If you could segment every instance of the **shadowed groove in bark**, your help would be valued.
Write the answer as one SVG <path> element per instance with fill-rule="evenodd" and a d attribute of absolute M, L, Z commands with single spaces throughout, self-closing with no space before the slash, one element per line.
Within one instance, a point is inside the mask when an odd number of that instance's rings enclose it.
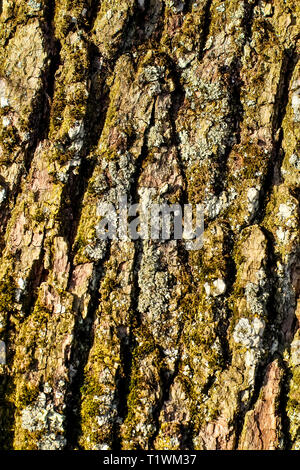
<path fill-rule="evenodd" d="M 291 450 L 293 444 L 290 433 L 290 421 L 287 412 L 288 395 L 290 386 L 291 377 L 292 375 L 285 361 L 281 359 L 281 364 L 283 371 L 283 376 L 281 382 L 279 401 L 278 406 L 278 410 L 280 414 L 281 418 L 282 430 L 283 448 L 286 450 Z"/>
<path fill-rule="evenodd" d="M 222 305 L 224 311 L 223 316 L 220 320 L 217 327 L 217 332 L 222 350 L 223 362 L 223 371 L 231 364 L 232 356 L 229 345 L 228 334 L 228 330 L 231 318 L 232 312 L 228 304 L 229 299 L 233 292 L 236 279 L 237 270 L 235 262 L 233 258 L 233 254 L 235 239 L 234 234 L 228 226 L 224 247 L 224 251 L 223 256 L 227 258 L 226 269 L 226 293 L 224 294 L 224 298 L 221 302 L 221 306 L 220 310 L 222 311 Z"/>
<path fill-rule="evenodd" d="M 279 345 L 282 344 L 281 329 L 275 328 L 278 337 L 274 338 L 274 327 L 276 327 L 276 322 L 280 313 L 274 304 L 274 300 L 278 286 L 278 281 L 273 271 L 273 267 L 276 261 L 276 255 L 274 249 L 274 238 L 272 233 L 261 227 L 262 230 L 267 239 L 267 246 L 266 269 L 268 284 L 263 290 L 269 293 L 269 297 L 266 306 L 267 317 L 268 321 L 264 332 L 265 356 L 258 365 L 254 380 L 254 389 L 249 404 L 245 407 L 241 407 L 237 416 L 236 425 L 236 449 L 240 442 L 241 435 L 245 422 L 246 413 L 254 409 L 257 402 L 265 380 L 267 370 L 270 364 L 276 359 L 280 359 L 280 364 L 285 372 L 282 382 L 284 392 L 288 386 L 284 381 L 284 377 L 288 377 L 289 373 L 283 361 L 282 354 L 282 347 L 279 347 L 275 352 L 271 353 L 271 349 L 274 339 L 278 340 Z M 281 393 L 280 401 L 278 408 L 283 421 L 283 425 L 284 429 L 280 437 L 285 438 L 286 450 L 289 442 L 289 421 L 285 409 L 285 399 Z"/>
<path fill-rule="evenodd" d="M 133 281 L 133 287 L 131 295 L 131 304 L 130 308 L 131 312 L 130 316 L 131 320 L 129 327 L 128 344 L 126 344 L 126 339 L 121 342 L 121 346 L 122 376 L 119 370 L 119 376 L 116 382 L 117 388 L 116 394 L 118 402 L 118 411 L 122 420 L 125 421 L 128 414 L 128 401 L 131 379 L 131 375 L 133 364 L 133 353 L 136 343 L 133 333 L 133 321 L 137 329 L 141 323 L 138 307 L 140 289 L 139 282 L 139 273 L 143 252 L 143 244 L 142 240 L 135 240 L 135 251 L 132 271 Z M 135 162 L 135 171 L 132 177 L 132 183 L 130 189 L 130 203 L 135 204 L 139 202 L 138 187 L 138 183 L 142 170 L 142 165 L 148 153 L 148 135 L 155 121 L 155 111 L 156 97 L 153 101 L 150 122 L 144 134 L 144 139 L 142 148 L 139 156 Z M 120 426 L 116 424 L 114 431 L 114 441 L 113 445 L 114 449 L 120 449 L 121 445 L 120 430 Z"/>
<path fill-rule="evenodd" d="M 32 266 L 29 274 L 27 278 L 27 284 L 25 294 L 27 295 L 23 295 L 23 301 L 24 319 L 28 317 L 32 313 L 38 294 L 38 290 L 42 283 L 47 281 L 49 271 L 45 269 L 44 265 L 45 253 L 44 245 L 45 237 L 45 230 L 39 258 L 34 262 Z"/>
<path fill-rule="evenodd" d="M 133 9 L 133 14 L 129 17 L 127 22 L 124 27 L 123 34 L 123 40 L 122 53 L 131 53 L 133 49 L 137 49 L 141 46 L 147 44 L 147 40 L 149 40 L 149 47 L 154 47 L 154 43 L 159 44 L 159 39 L 154 37 L 155 32 L 159 31 L 160 34 L 163 30 L 160 26 L 164 16 L 163 12 L 164 10 L 164 2 L 162 5 L 162 11 L 159 22 L 155 24 L 154 30 L 150 33 L 150 38 L 146 36 L 147 28 L 151 23 L 152 14 L 156 13 L 151 10 L 151 0 L 145 0 L 143 8 L 140 6 L 138 1 L 135 2 Z M 161 3 L 161 0 L 157 3 Z"/>
<path fill-rule="evenodd" d="M 155 406 L 152 412 L 156 430 L 155 430 L 153 434 L 149 440 L 149 448 L 152 449 L 154 448 L 154 443 L 159 433 L 160 429 L 160 425 L 159 421 L 160 415 L 165 403 L 169 400 L 170 396 L 170 391 L 173 384 L 178 374 L 180 362 L 181 357 L 179 353 L 175 363 L 174 372 L 172 373 L 168 370 L 163 368 L 160 372 L 160 384 L 162 392 L 161 397 Z M 181 332 L 183 328 L 181 325 Z M 179 338 L 181 334 L 180 331 Z"/>
<path fill-rule="evenodd" d="M 180 342 L 182 334 L 184 327 L 184 322 L 182 322 L 180 326 L 178 334 L 177 345 L 179 345 L 179 349 L 177 357 L 174 366 L 174 373 L 168 370 L 163 368 L 160 372 L 160 379 L 162 394 L 160 400 L 156 404 L 153 411 L 153 416 L 156 429 L 152 435 L 149 440 L 149 448 L 152 449 L 154 448 L 154 444 L 160 430 L 160 425 L 159 418 L 165 404 L 170 398 L 170 394 L 171 388 L 179 372 L 179 368 L 181 360 L 181 353 Z M 192 434 L 192 424 L 190 428 L 185 430 L 188 434 Z M 181 443 L 183 446 L 183 442 L 185 438 L 183 434 Z"/>
<path fill-rule="evenodd" d="M 246 40 L 250 42 L 251 41 L 253 24 L 254 18 L 255 9 L 258 5 L 260 0 L 247 0 L 243 3 L 245 4 L 246 14 L 243 21 L 244 25 Z"/>
<path fill-rule="evenodd" d="M 80 169 L 78 174 L 69 173 L 69 178 L 64 188 L 61 200 L 61 206 L 59 212 L 61 232 L 64 237 L 68 240 L 70 249 L 72 248 L 76 236 L 82 210 L 82 204 L 87 187 L 97 162 L 95 158 L 88 158 L 90 152 L 100 139 L 105 122 L 107 112 L 109 103 L 108 90 L 105 90 L 104 85 L 105 79 L 103 79 L 102 85 L 100 93 L 95 94 L 95 90 L 92 82 L 87 100 L 86 113 L 84 119 L 85 129 L 88 124 L 89 133 L 85 132 L 83 148 L 81 155 Z M 88 78 L 93 78 L 96 57 L 100 55 L 97 48 L 94 44 L 90 44 L 89 51 L 89 65 Z M 70 262 L 73 262 L 74 253 L 71 252 Z"/>
<path fill-rule="evenodd" d="M 8 314 L 7 322 L 5 330 L 2 334 L 2 338 L 6 345 L 6 369 L 5 373 L 0 374 L 0 446 L 1 450 L 12 450 L 13 448 L 14 435 L 15 415 L 16 409 L 15 405 L 7 396 L 15 391 L 15 386 L 11 370 L 14 358 L 14 350 L 8 347 L 11 341 L 11 338 L 14 339 L 15 330 L 14 323 L 10 320 L 13 313 L 11 309 Z M 14 279 L 10 279 L 11 283 Z"/>
<path fill-rule="evenodd" d="M 220 195 L 225 188 L 226 184 L 226 164 L 233 147 L 235 144 L 239 144 L 240 138 L 241 124 L 243 120 L 243 107 L 241 103 L 241 85 L 242 85 L 240 76 L 241 64 L 240 58 L 235 57 L 232 63 L 228 66 L 221 67 L 220 72 L 224 78 L 230 98 L 228 124 L 231 130 L 230 135 L 227 139 L 227 143 L 224 154 L 219 156 L 218 161 L 218 172 L 215 183 L 215 194 Z"/>
<path fill-rule="evenodd" d="M 183 8 L 182 13 L 185 14 L 192 12 L 193 4 L 195 3 L 194 0 L 184 0 L 184 4 Z"/>
<path fill-rule="evenodd" d="M 236 56 L 229 66 L 221 66 L 220 71 L 221 75 L 224 75 L 225 79 L 230 95 L 230 105 L 231 123 L 233 136 L 230 138 L 225 151 L 224 157 L 219 159 L 219 173 L 216 184 L 216 194 L 220 195 L 225 188 L 226 184 L 226 165 L 223 164 L 227 162 L 234 145 L 240 143 L 241 128 L 244 117 L 244 110 L 241 101 L 241 88 L 243 84 L 240 76 L 242 67 L 241 58 Z M 254 19 L 254 9 L 259 4 L 258 0 L 256 0 L 250 4 L 248 0 L 244 2 L 245 10 L 245 14 L 242 21 L 242 25 L 244 30 L 244 47 L 246 43 L 251 41 L 252 33 L 252 27 Z"/>
<path fill-rule="evenodd" d="M 273 267 L 276 260 L 276 256 L 274 250 L 274 238 L 272 234 L 264 228 L 260 227 L 264 234 L 267 240 L 266 270 L 268 282 L 265 292 L 269 292 L 269 295 L 265 309 L 266 309 L 268 321 L 264 333 L 264 342 L 266 350 L 265 356 L 258 365 L 254 380 L 254 389 L 249 403 L 247 407 L 241 407 L 236 424 L 237 434 L 236 443 L 238 447 L 245 420 L 246 413 L 250 410 L 253 410 L 258 400 L 265 378 L 268 366 L 272 363 L 273 360 L 281 356 L 281 351 L 279 350 L 271 354 L 270 350 L 273 340 L 274 331 L 273 331 L 276 321 L 279 312 L 275 310 L 274 302 L 275 294 L 277 287 L 277 281 L 273 271 Z M 279 336 L 281 331 L 276 330 Z M 281 338 L 277 338 L 280 344 Z"/>
<path fill-rule="evenodd" d="M 214 0 L 207 0 L 204 8 L 203 29 L 202 27 L 201 38 L 201 43 L 199 53 L 199 60 L 200 62 L 203 58 L 205 54 L 205 46 L 207 41 L 209 37 L 211 21 L 211 9 L 213 1 Z"/>
<path fill-rule="evenodd" d="M 103 0 L 91 0 L 91 5 L 89 11 L 89 26 L 88 30 L 91 31 L 93 28 L 98 14 L 101 6 L 101 1 Z"/>
<path fill-rule="evenodd" d="M 128 414 L 128 399 L 130 388 L 132 368 L 133 366 L 133 352 L 136 346 L 136 342 L 133 331 L 133 322 L 137 328 L 140 322 L 138 311 L 138 303 L 140 291 L 138 280 L 138 275 L 140 268 L 143 250 L 142 244 L 142 240 L 135 240 L 135 251 L 132 272 L 133 282 L 133 286 L 131 294 L 129 335 L 121 340 L 121 346 L 120 350 L 122 369 L 118 371 L 116 382 L 117 388 L 116 393 L 116 397 L 118 404 L 118 415 L 123 422 Z M 120 424 L 115 423 L 114 429 L 113 446 L 113 450 L 121 450 Z"/>
<path fill-rule="evenodd" d="M 279 81 L 275 98 L 274 112 L 273 123 L 272 123 L 274 147 L 274 171 L 273 180 L 275 180 L 276 172 L 279 173 L 283 158 L 280 154 L 282 150 L 283 132 L 281 131 L 277 139 L 278 132 L 281 128 L 284 118 L 286 114 L 286 110 L 289 100 L 290 85 L 294 70 L 297 64 L 299 57 L 294 48 L 284 50 Z M 281 178 L 278 174 L 277 179 Z"/>
<path fill-rule="evenodd" d="M 75 240 L 82 212 L 82 205 L 87 188 L 97 162 L 96 158 L 88 158 L 91 151 L 97 144 L 101 136 L 105 122 L 109 103 L 109 92 L 105 86 L 105 76 L 101 84 L 101 90 L 97 92 L 95 88 L 97 85 L 93 79 L 95 76 L 95 61 L 100 55 L 98 48 L 92 43 L 89 46 L 89 70 L 88 77 L 91 78 L 91 84 L 87 101 L 86 113 L 84 119 L 84 127 L 89 129 L 85 134 L 83 147 L 84 151 L 81 156 L 80 171 L 76 174 L 70 173 L 68 181 L 64 188 L 61 200 L 61 206 L 59 212 L 61 230 L 62 234 L 68 241 L 70 252 L 69 258 L 71 269 L 70 267 L 69 283 L 71 279 L 73 270 L 73 262 L 75 254 L 73 245 Z"/>
<path fill-rule="evenodd" d="M 169 65 L 171 73 L 175 86 L 174 92 L 172 92 L 171 97 L 172 98 L 171 107 L 169 111 L 169 117 L 171 125 L 172 133 L 171 137 L 172 143 L 176 149 L 177 161 L 180 168 L 181 174 L 183 180 L 182 197 L 180 203 L 183 204 L 188 204 L 188 192 L 187 194 L 188 184 L 186 174 L 182 157 L 180 149 L 180 141 L 179 136 L 177 130 L 176 123 L 179 112 L 182 107 L 184 103 L 185 97 L 185 92 L 183 87 L 180 82 L 180 75 L 177 69 L 175 62 L 168 56 Z"/>
<path fill-rule="evenodd" d="M 54 21 L 56 4 L 54 0 L 49 0 L 46 11 L 45 22 L 41 22 L 40 25 L 48 50 L 49 50 L 50 62 L 44 81 L 44 114 L 42 122 L 41 136 L 46 139 L 48 137 L 50 122 L 51 106 L 54 94 L 55 86 L 55 79 L 56 73 L 61 63 L 60 53 L 61 49 L 61 44 L 55 35 L 55 28 Z"/>
<path fill-rule="evenodd" d="M 104 274 L 103 267 L 110 256 L 111 245 L 107 243 L 106 253 L 101 261 L 94 264 L 93 271 L 89 287 L 91 298 L 89 303 L 87 315 L 83 320 L 79 311 L 77 314 L 74 330 L 74 339 L 71 352 L 69 370 L 73 365 L 74 375 L 70 377 L 70 382 L 69 389 L 67 393 L 66 404 L 66 441 L 67 439 L 66 449 L 73 450 L 79 447 L 79 439 L 81 432 L 81 418 L 80 414 L 81 406 L 81 388 L 84 383 L 84 379 L 85 367 L 88 361 L 90 351 L 92 347 L 94 338 L 93 330 L 100 299 L 100 284 Z"/>
<path fill-rule="evenodd" d="M 55 84 L 55 75 L 61 62 L 60 55 L 61 46 L 60 42 L 55 36 L 54 15 L 55 17 L 55 0 L 49 0 L 45 8 L 45 21 L 40 21 L 40 26 L 43 36 L 44 41 L 46 45 L 46 49 L 49 55 L 49 64 L 42 75 L 42 81 L 43 85 L 37 96 L 33 105 L 33 111 L 29 119 L 30 128 L 35 129 L 35 131 L 32 142 L 26 150 L 24 160 L 27 173 L 29 172 L 32 160 L 36 149 L 42 140 L 46 139 L 48 136 L 50 120 L 51 103 L 53 99 Z"/>

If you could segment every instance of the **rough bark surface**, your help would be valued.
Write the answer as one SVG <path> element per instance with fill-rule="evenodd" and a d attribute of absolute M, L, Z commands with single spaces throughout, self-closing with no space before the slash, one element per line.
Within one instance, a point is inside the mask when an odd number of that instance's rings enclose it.
<path fill-rule="evenodd" d="M 74 0 L 3 0 L 1 4 L 0 112 L 0 447 L 9 449 L 300 449 L 300 385 L 299 274 L 300 90 L 299 39 L 300 3 L 294 0 Z M 181 241 L 106 241 L 99 239 L 100 203 L 115 203 L 119 193 L 127 193 L 133 203 L 202 203 L 205 209 L 204 248 L 188 252 Z"/>

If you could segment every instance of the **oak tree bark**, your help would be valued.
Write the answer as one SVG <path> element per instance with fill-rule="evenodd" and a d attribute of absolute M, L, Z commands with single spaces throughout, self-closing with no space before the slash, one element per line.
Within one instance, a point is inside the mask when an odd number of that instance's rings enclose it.
<path fill-rule="evenodd" d="M 0 124 L 0 447 L 6 449 L 300 449 L 299 170 L 300 77 L 298 72 L 300 3 L 293 0 L 31 0 L 27 2 L 1 1 Z M 99 207 L 104 203 L 116 203 L 119 194 L 126 194 L 132 203 L 203 204 L 205 216 L 204 247 L 195 251 L 188 251 L 183 240 L 101 240 Z"/>

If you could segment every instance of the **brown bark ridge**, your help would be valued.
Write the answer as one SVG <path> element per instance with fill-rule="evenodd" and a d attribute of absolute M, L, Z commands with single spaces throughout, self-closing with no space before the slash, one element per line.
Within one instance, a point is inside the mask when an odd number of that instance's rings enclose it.
<path fill-rule="evenodd" d="M 1 1 L 0 124 L 0 443 L 1 449 L 211 449 L 300 449 L 299 173 L 300 169 L 299 138 L 300 109 L 299 40 L 300 3 L 293 0 L 45 0 Z M 103 240 L 99 234 L 100 208 L 105 203 L 115 204 L 120 194 L 127 194 L 130 202 L 148 207 L 150 202 L 203 204 L 205 217 L 204 247 L 191 252 L 181 240 Z"/>

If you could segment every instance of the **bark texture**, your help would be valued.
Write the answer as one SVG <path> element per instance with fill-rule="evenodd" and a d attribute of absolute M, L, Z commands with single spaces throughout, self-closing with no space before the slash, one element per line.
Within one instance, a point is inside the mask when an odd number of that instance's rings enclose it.
<path fill-rule="evenodd" d="M 299 37 L 300 3 L 294 0 L 28 0 L 1 0 L 0 134 L 0 447 L 9 449 L 300 449 L 300 387 L 299 272 L 300 92 Z M 204 247 L 196 251 L 187 251 L 182 241 L 104 241 L 99 239 L 100 203 L 115 203 L 119 193 L 128 193 L 132 202 L 148 206 L 151 199 L 157 202 L 205 204 Z"/>

